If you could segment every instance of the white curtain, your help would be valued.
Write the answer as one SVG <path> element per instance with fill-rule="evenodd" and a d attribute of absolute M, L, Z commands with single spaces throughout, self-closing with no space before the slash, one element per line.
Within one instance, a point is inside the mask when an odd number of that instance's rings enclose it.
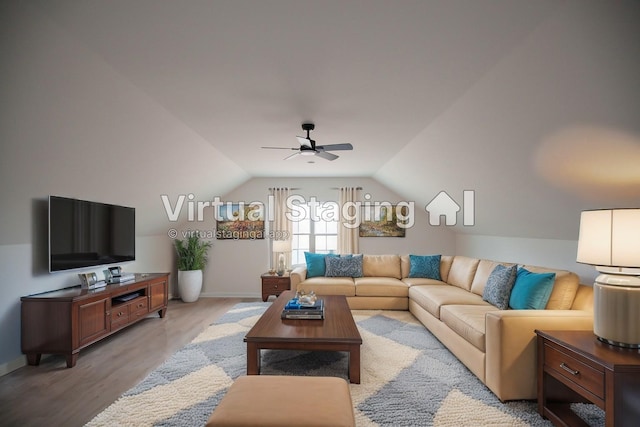
<path fill-rule="evenodd" d="M 287 209 L 287 200 L 290 195 L 290 189 L 286 187 L 284 188 L 270 188 L 270 200 L 273 204 L 269 211 L 274 214 L 270 221 L 270 228 L 272 239 L 291 241 L 292 235 L 292 228 L 291 221 L 286 217 Z M 271 262 L 271 268 L 277 268 L 278 254 L 272 253 L 273 243 L 270 238 L 268 247 L 271 254 L 270 258 Z M 289 251 L 285 256 L 285 262 L 287 267 L 291 267 L 291 252 Z"/>
<path fill-rule="evenodd" d="M 359 231 L 358 227 L 352 227 L 357 223 L 360 213 L 355 209 L 359 209 L 354 203 L 359 201 L 360 192 L 358 187 L 340 187 L 339 192 L 340 220 L 338 228 L 338 253 L 343 254 L 359 253 Z M 349 209 L 345 213 L 344 208 L 345 204 L 349 205 Z M 344 226 L 351 223 L 351 227 Z"/>

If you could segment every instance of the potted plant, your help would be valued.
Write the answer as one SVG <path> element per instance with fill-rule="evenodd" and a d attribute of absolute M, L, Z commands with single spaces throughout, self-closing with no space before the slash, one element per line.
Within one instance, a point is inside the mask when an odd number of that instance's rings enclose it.
<path fill-rule="evenodd" d="M 203 280 L 203 276 L 202 272 L 208 260 L 207 256 L 208 252 L 212 245 L 211 241 L 204 241 L 195 233 L 184 240 L 175 240 L 174 243 L 178 258 L 178 288 L 181 299 L 185 302 L 193 302 L 198 300 L 201 291 Z"/>

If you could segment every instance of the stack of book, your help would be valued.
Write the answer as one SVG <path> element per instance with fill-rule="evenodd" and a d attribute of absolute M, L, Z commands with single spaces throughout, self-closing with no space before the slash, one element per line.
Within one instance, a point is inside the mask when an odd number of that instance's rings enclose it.
<path fill-rule="evenodd" d="M 319 320 L 324 319 L 324 304 L 322 299 L 317 299 L 313 305 L 304 305 L 299 303 L 298 300 L 294 298 L 287 302 L 282 312 L 281 318 L 286 319 L 317 319 Z"/>

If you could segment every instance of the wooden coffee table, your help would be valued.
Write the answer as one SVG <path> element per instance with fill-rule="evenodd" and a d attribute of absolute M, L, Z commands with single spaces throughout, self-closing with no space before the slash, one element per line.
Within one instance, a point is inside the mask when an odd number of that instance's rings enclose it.
<path fill-rule="evenodd" d="M 256 375 L 260 374 L 260 350 L 265 349 L 315 351 L 343 351 L 349 353 L 349 378 L 351 383 L 360 384 L 360 348 L 362 340 L 346 300 L 346 296 L 323 296 L 325 308 L 325 320 L 315 320 L 281 319 L 281 313 L 286 303 L 295 296 L 295 291 L 284 291 L 265 312 L 262 316 L 246 335 L 244 340 L 247 344 L 247 375 Z"/>

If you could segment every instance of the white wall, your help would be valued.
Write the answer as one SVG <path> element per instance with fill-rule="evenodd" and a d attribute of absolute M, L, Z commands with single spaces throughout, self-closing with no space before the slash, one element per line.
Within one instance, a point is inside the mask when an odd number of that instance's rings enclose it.
<path fill-rule="evenodd" d="M 46 269 L 46 265 L 42 269 L 43 255 L 46 262 L 46 247 L 42 248 L 29 244 L 20 244 L 16 245 L 0 245 L 0 270 L 4 273 L 0 283 L 0 349 L 0 375 L 17 368 L 25 364 L 25 358 L 21 355 L 20 344 L 20 298 L 24 296 L 80 284 L 76 273 L 83 272 L 96 272 L 100 279 L 104 277 L 101 272 L 104 267 L 94 267 L 90 269 L 49 274 Z M 147 236 L 136 238 L 136 245 L 137 261 L 121 265 L 126 272 L 169 272 L 173 270 L 174 258 L 172 246 L 166 244 L 167 236 Z"/>
<path fill-rule="evenodd" d="M 46 197 L 51 194 L 136 207 L 138 262 L 124 265 L 128 271 L 172 271 L 174 262 L 171 244 L 164 234 L 170 225 L 160 199 L 161 194 L 201 194 L 212 191 L 227 192 L 248 178 L 246 173 L 179 120 L 116 72 L 97 55 L 67 34 L 26 2 L 1 2 L 0 7 L 0 36 L 2 94 L 0 101 L 0 211 L 1 225 L 0 246 L 0 371 L 13 368 L 20 357 L 20 296 L 78 284 L 76 273 L 47 274 L 47 212 Z"/>
<path fill-rule="evenodd" d="M 203 296 L 236 296 L 259 297 L 261 293 L 260 275 L 269 269 L 268 240 L 214 240 L 209 264 L 205 272 Z M 224 202 L 247 202 L 256 201 L 267 202 L 268 188 L 286 186 L 300 189 L 293 192 L 308 199 L 314 195 L 318 201 L 338 201 L 338 192 L 335 188 L 343 186 L 359 186 L 363 188 L 362 194 L 369 193 L 372 201 L 387 201 L 393 203 L 405 200 L 378 182 L 370 178 L 255 178 L 220 198 Z M 397 253 L 404 254 L 412 253 L 417 254 L 454 253 L 454 236 L 445 226 L 439 227 L 429 227 L 424 207 L 416 206 L 414 226 L 406 231 L 406 238 L 382 238 L 376 237 L 360 238 L 360 252 L 375 254 Z M 215 230 L 215 223 L 212 219 L 212 215 L 207 215 L 207 221 L 199 224 L 194 223 L 182 224 L 183 229 L 197 229 L 203 231 Z"/>
<path fill-rule="evenodd" d="M 640 139 L 640 97 L 637 89 L 640 72 L 640 24 L 640 1 L 605 1 L 569 0 L 562 2 L 550 16 L 480 78 L 456 101 L 382 167 L 374 176 L 402 195 L 426 202 L 443 189 L 456 199 L 465 190 L 476 190 L 476 224 L 469 233 L 484 235 L 573 240 L 577 239 L 580 211 L 586 209 L 638 206 L 640 183 L 639 153 Z M 564 133 L 586 127 L 593 130 L 577 138 L 568 138 Z"/>
<path fill-rule="evenodd" d="M 588 285 L 592 285 L 598 273 L 593 266 L 576 263 L 577 241 L 569 240 L 544 239 L 490 236 L 463 234 L 457 234 L 455 238 L 456 246 L 456 254 L 499 261 L 541 266 L 572 271 L 579 275 L 582 283 Z"/>

